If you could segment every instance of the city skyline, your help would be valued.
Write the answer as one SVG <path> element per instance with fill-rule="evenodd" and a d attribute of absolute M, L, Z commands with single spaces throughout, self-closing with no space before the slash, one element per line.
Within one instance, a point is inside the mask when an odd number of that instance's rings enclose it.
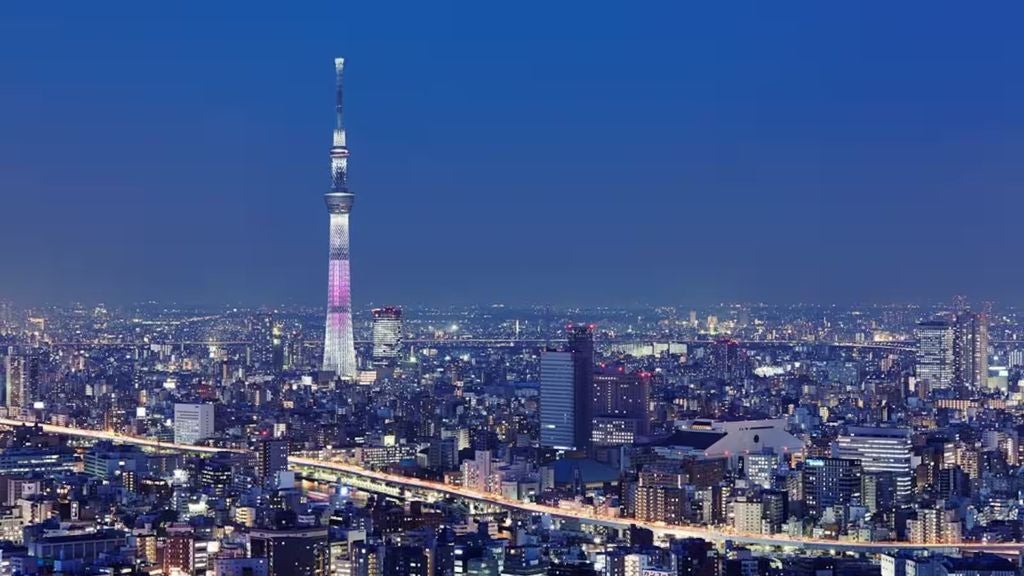
<path fill-rule="evenodd" d="M 998 14 L 958 6 L 773 4 L 694 6 L 676 3 L 377 3 L 286 6 L 268 2 L 144 4 L 118 0 L 92 5 L 9 6 L 0 19 L 0 192 L 0 575 L 147 576 L 1024 576 L 1024 312 L 1015 247 L 1024 171 L 1016 156 L 1024 140 L 1024 79 L 1014 72 L 1024 52 L 1017 4 Z M 334 62 L 332 137 L 326 135 L 330 61 Z M 358 161 L 350 175 L 349 131 Z"/>
<path fill-rule="evenodd" d="M 804 14 L 762 9 L 740 14 L 662 6 L 661 20 L 594 7 L 573 46 L 555 32 L 571 8 L 555 8 L 551 24 L 524 20 L 472 30 L 454 7 L 412 13 L 450 33 L 447 41 L 408 23 L 371 35 L 352 22 L 381 22 L 387 15 L 363 6 L 296 12 L 283 20 L 259 3 L 229 32 L 232 47 L 224 49 L 221 32 L 236 13 L 220 7 L 199 19 L 188 5 L 164 19 L 145 9 L 119 11 L 115 4 L 91 13 L 67 6 L 66 31 L 33 6 L 14 7 L 4 26 L 10 89 L 0 97 L 6 109 L 19 111 L 4 120 L 6 167 L 0 180 L 11 213 L 48 218 L 13 218 L 0 232 L 0 243 L 28 247 L 10 252 L 0 297 L 30 304 L 79 300 L 119 303 L 151 300 L 205 303 L 321 302 L 322 212 L 298 192 L 317 188 L 327 115 L 321 62 L 337 53 L 348 54 L 359 88 L 350 94 L 360 146 L 359 190 L 372 192 L 353 231 L 360 282 L 355 308 L 395 302 L 611 305 L 618 303 L 735 301 L 872 303 L 937 301 L 952 293 L 1017 305 L 1012 229 L 1021 175 L 1011 152 L 1019 141 L 1021 80 L 1003 72 L 1020 45 L 997 20 L 935 7 L 918 28 L 895 26 L 918 14 L 905 7 L 887 15 L 891 23 L 871 18 L 872 10 L 815 7 Z M 978 213 L 983 230 L 953 225 L 965 200 L 1001 208 Z M 555 241 L 576 225 L 587 245 L 570 256 Z M 57 141 L 74 152 L 54 171 L 51 150 Z M 522 29 L 533 33 L 535 44 L 512 43 Z M 822 22 L 834 41 L 801 24 Z M 57 100 L 68 81 L 75 85 L 75 98 Z M 461 41 L 478 46 L 474 55 L 455 50 Z M 666 26 L 674 21 L 693 34 L 685 38 Z M 587 152 L 603 141 L 608 154 Z M 601 50 L 608 32 L 615 50 Z M 451 282 L 420 282 L 434 274 Z M 59 62 L 62 74 L 42 74 Z M 184 29 L 196 44 L 181 44 Z"/>

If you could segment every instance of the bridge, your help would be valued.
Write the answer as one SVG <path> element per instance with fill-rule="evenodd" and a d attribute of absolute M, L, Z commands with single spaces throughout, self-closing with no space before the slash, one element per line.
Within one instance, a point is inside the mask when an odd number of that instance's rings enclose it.
<path fill-rule="evenodd" d="M 368 491 L 400 497 L 416 494 L 437 494 L 459 498 L 489 506 L 578 521 L 582 523 L 623 530 L 633 526 L 649 529 L 658 535 L 682 538 L 697 538 L 717 542 L 731 541 L 736 543 L 788 549 L 802 548 L 841 552 L 859 552 L 878 553 L 903 549 L 916 550 L 929 550 L 939 553 L 955 550 L 982 551 L 999 554 L 1017 554 L 1024 551 L 1024 542 L 975 542 L 955 544 L 919 544 L 897 541 L 868 541 L 834 540 L 778 534 L 769 535 L 739 532 L 727 527 L 696 525 L 674 525 L 601 515 L 588 508 L 577 506 L 560 507 L 506 498 L 499 494 L 481 492 L 463 487 L 369 469 L 343 462 L 293 455 L 288 458 L 291 466 L 315 478 L 330 482 L 339 481 Z M 0 425 L 13 426 L 37 424 L 46 432 L 99 440 L 105 440 L 153 448 L 205 454 L 227 451 L 244 453 L 248 450 L 177 444 L 105 431 L 30 422 L 0 417 Z"/>

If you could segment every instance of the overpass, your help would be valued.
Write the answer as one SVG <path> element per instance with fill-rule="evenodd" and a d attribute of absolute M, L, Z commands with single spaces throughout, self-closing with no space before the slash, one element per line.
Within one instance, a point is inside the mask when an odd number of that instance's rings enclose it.
<path fill-rule="evenodd" d="M 400 496 L 412 492 L 441 494 L 506 509 L 579 521 L 583 523 L 618 529 L 628 529 L 631 525 L 649 529 L 658 535 L 685 538 L 698 538 L 715 542 L 731 541 L 744 544 L 791 549 L 801 548 L 841 552 L 859 552 L 878 553 L 903 549 L 918 550 L 927 549 L 938 553 L 956 550 L 984 551 L 999 554 L 1017 554 L 1024 551 L 1024 542 L 941 544 L 915 544 L 907 542 L 885 541 L 868 542 L 800 537 L 779 534 L 769 535 L 739 532 L 731 528 L 696 525 L 673 525 L 600 515 L 584 507 L 560 507 L 505 498 L 499 494 L 481 492 L 462 487 L 374 470 L 346 463 L 302 456 L 289 456 L 290 465 L 303 471 L 317 473 L 316 477 L 331 481 L 352 482 L 353 486 L 370 491 Z M 248 450 L 177 444 L 105 431 L 38 423 L 45 432 L 99 440 L 106 440 L 154 448 L 206 454 L 224 451 L 244 453 Z M 0 425 L 17 426 L 36 423 L 0 417 Z"/>

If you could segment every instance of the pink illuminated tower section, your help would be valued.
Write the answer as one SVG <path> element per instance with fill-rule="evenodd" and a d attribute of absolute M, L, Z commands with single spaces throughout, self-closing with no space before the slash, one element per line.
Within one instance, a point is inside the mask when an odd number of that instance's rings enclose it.
<path fill-rule="evenodd" d="M 330 151 L 332 182 L 331 190 L 324 196 L 330 219 L 328 302 L 325 331 L 322 369 L 341 378 L 354 379 L 356 375 L 356 360 L 353 336 L 350 283 L 349 216 L 354 198 L 348 187 L 347 176 L 347 163 L 349 155 L 343 121 L 343 58 L 336 58 L 336 126 Z"/>

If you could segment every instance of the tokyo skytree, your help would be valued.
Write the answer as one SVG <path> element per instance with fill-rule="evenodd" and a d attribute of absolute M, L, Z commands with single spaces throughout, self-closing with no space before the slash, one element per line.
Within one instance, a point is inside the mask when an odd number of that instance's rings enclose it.
<path fill-rule="evenodd" d="M 348 188 L 347 175 L 347 165 L 349 154 L 343 122 L 343 58 L 336 58 L 336 125 L 333 136 L 333 144 L 330 150 L 332 183 L 330 191 L 324 194 L 330 220 L 328 297 L 322 369 L 326 372 L 332 372 L 339 378 L 354 379 L 356 375 L 356 360 L 354 344 L 351 305 L 350 278 L 349 216 L 355 196 Z"/>

